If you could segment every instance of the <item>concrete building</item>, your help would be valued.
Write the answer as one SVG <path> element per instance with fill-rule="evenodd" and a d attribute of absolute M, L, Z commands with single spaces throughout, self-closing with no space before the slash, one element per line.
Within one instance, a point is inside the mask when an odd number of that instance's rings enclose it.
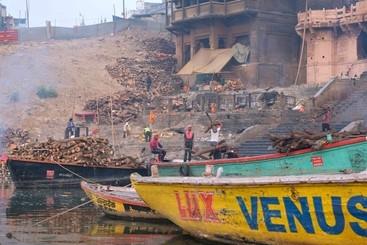
<path fill-rule="evenodd" d="M 164 26 L 166 19 L 166 12 L 165 3 L 156 3 L 145 2 L 141 3 L 138 3 L 143 6 L 139 9 L 137 6 L 137 10 L 131 13 L 131 17 L 137 19 L 147 20 L 152 21 L 159 23 L 160 23 Z M 169 11 L 167 15 L 170 15 Z"/>
<path fill-rule="evenodd" d="M 7 15 L 7 10 L 6 6 L 5 6 L 1 4 L 0 5 L 0 17 L 6 17 Z"/>
<path fill-rule="evenodd" d="M 367 0 L 359 1 L 352 5 L 341 7 L 343 8 L 316 10 L 310 10 L 298 14 L 298 24 L 296 28 L 299 35 L 305 39 L 305 50 L 307 50 L 307 83 L 320 83 L 324 82 L 332 77 L 341 77 L 358 78 L 363 72 L 367 71 Z"/>
<path fill-rule="evenodd" d="M 5 19 L 7 15 L 7 10 L 6 6 L 5 6 L 1 4 L 0 5 L 0 31 L 5 29 L 6 27 L 6 21 Z"/>
<path fill-rule="evenodd" d="M 171 9 L 172 14 L 168 21 L 168 30 L 175 34 L 176 40 L 176 54 L 178 62 L 178 68 L 181 68 L 193 58 L 200 48 L 208 48 L 207 53 L 211 50 L 232 48 L 238 42 L 248 49 L 249 53 L 247 59 L 243 62 L 228 60 L 229 65 L 233 64 L 226 73 L 233 75 L 245 82 L 256 86 L 279 85 L 287 85 L 293 82 L 296 75 L 300 40 L 294 29 L 297 23 L 297 1 L 291 0 L 225 0 L 203 0 L 196 1 L 182 0 L 175 0 L 168 3 L 167 9 Z M 200 55 L 208 57 L 215 60 L 215 55 Z M 212 69 L 206 69 L 209 74 Z M 218 72 L 218 69 L 211 72 Z"/>
<path fill-rule="evenodd" d="M 302 13 L 297 17 L 298 12 L 306 10 L 306 0 L 166 0 L 166 9 L 171 11 L 172 15 L 167 18 L 167 29 L 175 35 L 178 74 L 183 75 L 193 73 L 220 73 L 224 76 L 240 79 L 246 84 L 257 86 L 287 86 L 294 83 L 297 75 L 299 60 L 303 57 L 302 64 L 299 74 L 298 83 L 315 82 L 310 79 L 306 80 L 306 71 L 309 78 L 310 68 L 306 67 L 306 57 L 312 52 L 320 52 L 316 50 L 312 51 L 312 45 L 307 45 L 302 49 L 302 36 L 299 35 L 302 30 L 302 23 L 297 24 L 302 18 Z M 354 4 L 356 0 L 307 0 L 307 8 L 322 13 L 324 8 L 340 8 Z M 330 72 L 316 79 L 325 83 L 334 73 Z M 242 48 L 229 50 L 238 42 Z M 245 60 L 237 60 L 235 55 L 244 56 Z M 327 32 L 332 33 L 334 28 L 327 28 Z M 307 37 L 309 37 L 310 29 L 308 28 Z M 347 39 L 348 34 L 344 34 L 344 39 Z M 359 3 L 352 6 L 363 6 Z M 351 56 L 349 60 L 355 60 Z"/>

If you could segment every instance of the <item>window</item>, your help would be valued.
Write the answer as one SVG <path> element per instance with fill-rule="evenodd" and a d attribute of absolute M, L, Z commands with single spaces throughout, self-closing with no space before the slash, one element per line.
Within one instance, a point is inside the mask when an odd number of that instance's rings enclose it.
<path fill-rule="evenodd" d="M 367 59 L 367 33 L 362 31 L 357 40 L 357 52 L 358 58 L 359 60 L 363 59 Z"/>
<path fill-rule="evenodd" d="M 199 44 L 199 48 L 210 48 L 210 43 L 209 38 L 202 38 L 204 39 L 200 39 L 198 40 Z"/>
<path fill-rule="evenodd" d="M 218 38 L 218 48 L 221 49 L 227 48 L 226 47 L 226 39 L 222 37 Z"/>
<path fill-rule="evenodd" d="M 184 58 L 183 56 L 184 62 L 184 64 L 188 63 L 191 58 L 191 45 L 187 44 L 184 47 L 184 56 L 183 54 Z"/>

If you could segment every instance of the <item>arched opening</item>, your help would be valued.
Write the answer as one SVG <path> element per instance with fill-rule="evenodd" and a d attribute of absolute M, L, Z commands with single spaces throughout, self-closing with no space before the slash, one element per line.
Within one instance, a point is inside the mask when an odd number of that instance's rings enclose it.
<path fill-rule="evenodd" d="M 362 33 L 358 36 L 357 43 L 357 52 L 358 58 L 359 60 L 363 59 L 367 59 L 367 33 L 365 32 L 360 32 Z"/>

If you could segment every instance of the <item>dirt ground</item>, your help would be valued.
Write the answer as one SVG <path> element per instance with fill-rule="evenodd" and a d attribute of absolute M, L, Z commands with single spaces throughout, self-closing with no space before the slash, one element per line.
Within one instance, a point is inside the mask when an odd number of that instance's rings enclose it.
<path fill-rule="evenodd" d="M 110 94 L 124 88 L 112 79 L 105 69 L 106 65 L 113 64 L 118 57 L 139 57 L 144 52 L 137 42 L 145 38 L 163 36 L 159 33 L 152 33 L 140 30 L 128 30 L 115 36 L 111 36 L 88 39 L 70 40 L 64 41 L 32 42 L 0 46 L 0 81 L 1 87 L 0 106 L 1 112 L 0 127 L 20 127 L 30 131 L 33 136 L 42 140 L 48 137 L 62 138 L 67 121 L 74 112 L 81 111 L 85 103 L 89 99 Z M 40 86 L 48 86 L 56 90 L 59 95 L 55 98 L 41 99 L 35 94 Z"/>

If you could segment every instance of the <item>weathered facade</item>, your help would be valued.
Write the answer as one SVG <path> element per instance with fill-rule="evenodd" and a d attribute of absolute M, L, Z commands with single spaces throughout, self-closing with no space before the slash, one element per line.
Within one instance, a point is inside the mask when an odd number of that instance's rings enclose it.
<path fill-rule="evenodd" d="M 315 80 L 310 78 L 312 66 L 316 67 L 320 62 L 309 62 L 311 53 L 326 52 L 323 46 L 312 48 L 314 46 L 310 41 L 310 30 L 307 31 L 307 44 L 302 50 L 302 36 L 298 35 L 302 30 L 302 23 L 297 25 L 297 17 L 297 13 L 306 9 L 306 0 L 173 0 L 166 2 L 166 8 L 172 12 L 171 16 L 167 16 L 167 28 L 176 36 L 176 54 L 178 62 L 178 69 L 182 68 L 201 48 L 220 49 L 230 48 L 237 43 L 241 43 L 249 48 L 250 54 L 247 60 L 242 63 L 231 62 L 230 74 L 246 83 L 256 86 L 272 86 L 276 85 L 285 86 L 295 83 L 299 62 L 302 57 L 301 53 L 303 49 L 303 57 L 297 83 L 306 83 L 306 69 L 307 71 L 307 82 L 325 82 L 333 75 L 340 75 L 339 68 L 333 68 L 336 72 L 325 72 Z M 338 8 L 354 4 L 356 0 L 307 0 L 307 9 L 312 9 L 311 13 L 324 12 L 323 8 Z M 340 41 L 336 46 L 343 47 L 352 47 L 360 35 L 356 29 L 354 41 L 349 40 L 347 32 L 339 37 Z M 357 52 L 355 49 L 355 55 L 350 54 L 347 50 L 344 58 L 347 62 L 356 61 Z M 327 35 L 324 35 L 325 43 L 330 41 L 331 35 L 335 28 L 326 28 Z M 299 14 L 298 21 L 302 21 L 302 14 Z M 329 49 L 329 59 L 333 51 Z M 339 33 L 344 31 L 337 28 Z M 359 65 L 352 65 L 358 68 Z M 340 12 L 340 9 L 334 11 Z"/>
<path fill-rule="evenodd" d="M 335 9 L 311 10 L 298 14 L 298 24 L 296 28 L 299 35 L 305 39 L 305 50 L 307 50 L 307 83 L 320 83 L 324 82 L 332 77 L 339 77 L 358 78 L 363 72 L 367 71 L 367 1 L 363 0 L 351 5 Z"/>
<path fill-rule="evenodd" d="M 240 43 L 250 48 L 250 54 L 247 61 L 236 66 L 233 71 L 236 76 L 245 82 L 255 85 L 286 85 L 293 82 L 296 74 L 300 39 L 294 30 L 297 20 L 296 14 L 297 4 L 295 0 L 251 0 L 201 1 L 172 1 L 169 6 L 172 10 L 168 29 L 176 35 L 176 51 L 179 69 L 188 62 L 200 48 L 209 48 L 213 49 L 230 48 L 236 43 Z"/>

